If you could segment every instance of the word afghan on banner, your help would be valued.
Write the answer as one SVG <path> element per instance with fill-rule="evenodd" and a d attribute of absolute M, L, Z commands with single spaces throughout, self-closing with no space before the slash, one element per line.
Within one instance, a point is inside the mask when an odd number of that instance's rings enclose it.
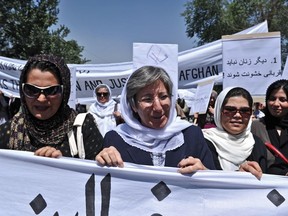
<path fill-rule="evenodd" d="M 280 32 L 272 32 L 268 33 L 244 35 L 222 36 L 223 44 L 223 74 L 224 72 L 223 81 L 223 88 L 231 86 L 237 86 L 245 88 L 253 95 L 264 95 L 268 86 L 275 81 L 282 78 L 281 59 Z"/>
<path fill-rule="evenodd" d="M 9 150 L 0 150 L 0 171 L 1 175 L 0 182 L 1 192 L 0 201 L 1 205 L 0 215 L 19 215 L 23 216 L 40 215 L 79 215 L 95 216 L 122 215 L 129 216 L 142 215 L 146 216 L 159 215 L 167 216 L 184 215 L 234 215 L 241 210 L 241 215 L 287 215 L 288 209 L 288 176 L 264 175 L 259 181 L 250 173 L 242 172 L 208 171 L 199 171 L 189 175 L 182 175 L 177 172 L 177 168 L 145 166 L 125 163 L 123 168 L 97 166 L 96 162 L 92 161 L 70 158 L 48 158 L 36 156 L 31 152 L 25 152 Z"/>

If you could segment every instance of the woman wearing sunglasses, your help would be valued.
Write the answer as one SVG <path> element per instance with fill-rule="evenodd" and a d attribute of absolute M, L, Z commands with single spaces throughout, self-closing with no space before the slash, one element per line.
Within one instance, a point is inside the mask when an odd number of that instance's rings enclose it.
<path fill-rule="evenodd" d="M 266 149 L 264 143 L 250 132 L 252 120 L 251 118 L 253 101 L 249 92 L 243 88 L 237 87 L 230 87 L 223 90 L 219 95 L 216 101 L 214 118 L 215 120 L 216 128 L 203 129 L 204 136 L 213 154 L 214 162 L 218 170 L 234 171 L 238 170 L 250 172 L 259 179 L 262 177 L 262 172 L 266 172 Z"/>
<path fill-rule="evenodd" d="M 49 157 L 70 156 L 78 157 L 77 152 L 70 150 L 68 135 L 73 129 L 73 124 L 76 117 L 76 111 L 68 106 L 68 102 L 70 94 L 70 71 L 63 59 L 50 55 L 38 55 L 29 59 L 23 69 L 20 78 L 19 88 L 20 92 L 21 110 L 6 124 L 0 126 L 0 136 L 1 148 L 7 148 L 16 150 L 33 151 L 36 155 Z M 92 115 L 86 115 L 82 128 L 85 151 L 85 159 L 94 159 L 96 155 L 102 148 L 103 139 L 95 123 Z"/>
<path fill-rule="evenodd" d="M 265 115 L 266 116 L 258 120 L 253 121 L 252 126 L 252 133 L 260 137 L 267 146 L 270 151 L 267 152 L 269 160 L 268 163 L 268 173 L 272 174 L 283 175 L 288 175 L 288 114 L 288 80 L 281 79 L 274 82 L 269 86 L 266 92 L 266 99 L 265 97 L 266 105 L 264 111 Z M 275 155 L 276 157 L 272 156 Z"/>
<path fill-rule="evenodd" d="M 121 113 L 119 112 L 118 105 L 112 98 L 111 91 L 109 86 L 105 84 L 101 84 L 96 87 L 94 94 L 95 98 L 96 98 L 96 102 L 91 105 L 88 111 L 90 113 L 93 115 L 96 121 L 98 127 L 103 137 L 104 137 L 106 133 L 114 128 L 119 124 L 122 123 Z"/>

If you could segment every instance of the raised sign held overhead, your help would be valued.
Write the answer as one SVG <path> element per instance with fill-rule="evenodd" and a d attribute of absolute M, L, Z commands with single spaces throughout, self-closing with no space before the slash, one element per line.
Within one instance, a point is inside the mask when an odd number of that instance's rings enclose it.
<path fill-rule="evenodd" d="M 282 78 L 281 62 L 280 32 L 273 32 L 269 33 L 242 35 L 222 36 L 223 44 L 223 74 L 224 72 L 223 81 L 223 88 L 233 86 L 237 86 L 245 88 L 253 95 L 264 95 L 268 86 L 275 81 Z"/>

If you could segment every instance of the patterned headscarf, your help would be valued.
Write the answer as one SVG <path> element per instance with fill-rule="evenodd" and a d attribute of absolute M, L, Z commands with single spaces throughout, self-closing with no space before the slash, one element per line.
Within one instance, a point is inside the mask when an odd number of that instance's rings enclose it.
<path fill-rule="evenodd" d="M 29 58 L 21 73 L 19 86 L 21 105 L 21 110 L 13 118 L 11 124 L 11 134 L 9 142 L 10 149 L 33 151 L 44 146 L 50 146 L 57 147 L 57 145 L 61 145 L 66 137 L 68 132 L 72 129 L 76 114 L 74 110 L 69 107 L 68 102 L 70 95 L 71 88 L 70 79 L 70 71 L 63 58 L 61 58 L 51 55 L 42 54 Z M 28 74 L 31 70 L 31 65 L 37 62 L 48 62 L 54 64 L 59 71 L 55 73 L 58 77 L 61 85 L 63 85 L 62 102 L 57 112 L 50 118 L 46 120 L 39 120 L 32 115 L 28 109 L 23 91 L 22 90 L 22 83 L 25 83 Z"/>

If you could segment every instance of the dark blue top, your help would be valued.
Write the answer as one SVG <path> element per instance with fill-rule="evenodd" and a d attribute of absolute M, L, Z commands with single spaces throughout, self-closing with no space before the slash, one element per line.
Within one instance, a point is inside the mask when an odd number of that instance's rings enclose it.
<path fill-rule="evenodd" d="M 215 169 L 212 154 L 206 143 L 202 132 L 200 128 L 192 125 L 182 131 L 184 138 L 184 144 L 176 149 L 166 152 L 165 166 L 170 167 L 176 167 L 180 161 L 186 157 L 191 156 L 200 159 L 206 168 L 211 169 Z M 104 143 L 103 148 L 113 146 L 119 151 L 124 162 L 128 162 L 145 165 L 153 165 L 152 158 L 150 153 L 140 149 L 132 146 L 126 143 L 116 131 L 110 131 L 106 133 L 104 139 Z"/>

